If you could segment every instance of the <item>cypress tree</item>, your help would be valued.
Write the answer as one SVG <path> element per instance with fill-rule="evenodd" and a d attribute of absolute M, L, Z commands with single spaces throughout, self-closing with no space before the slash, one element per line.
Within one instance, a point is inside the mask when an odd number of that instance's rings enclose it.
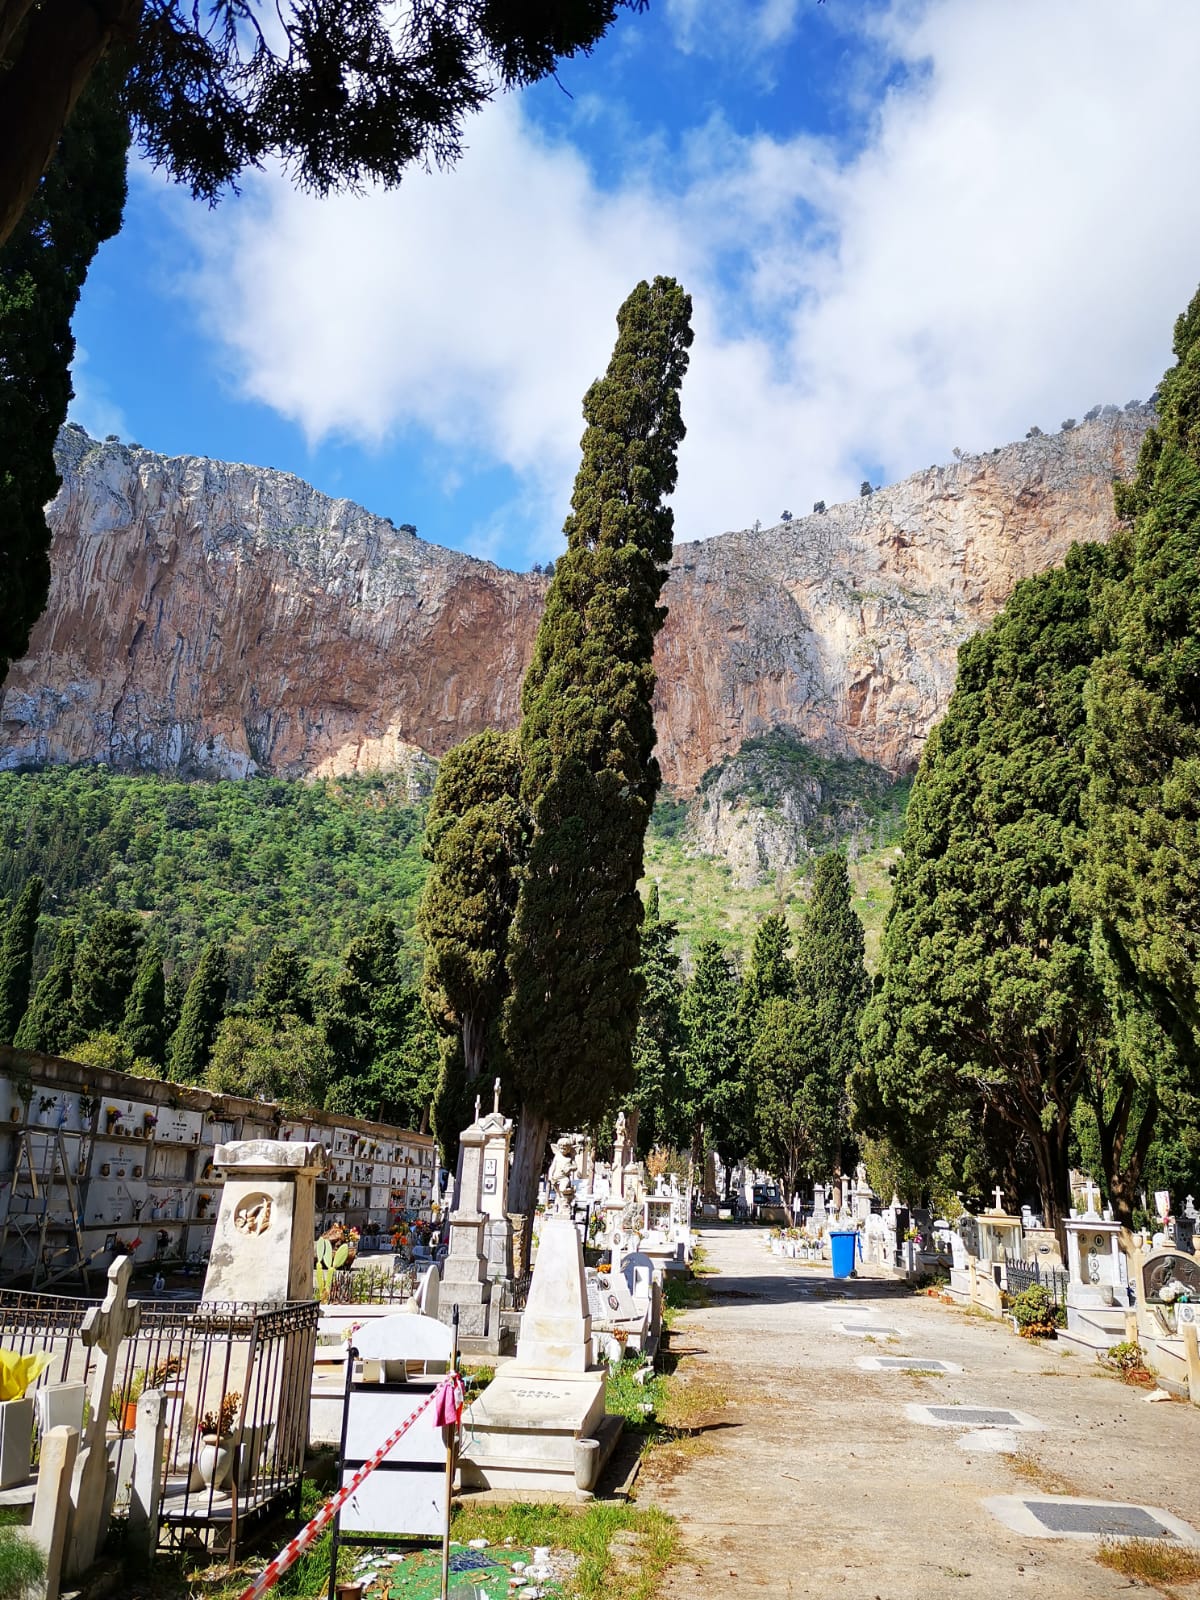
<path fill-rule="evenodd" d="M 852 889 L 845 858 L 840 851 L 829 851 L 817 860 L 812 893 L 802 924 L 796 963 L 799 990 L 813 1008 L 825 1046 L 824 1069 L 829 1077 L 824 1089 L 825 1103 L 836 1108 L 837 1132 L 824 1140 L 832 1172 L 844 1171 L 842 1144 L 849 1113 L 848 1083 L 859 1056 L 858 1031 L 871 984 L 865 967 L 865 941 L 862 923 L 853 907 Z"/>
<path fill-rule="evenodd" d="M 1173 329 L 1176 362 L 1163 377 L 1158 396 L 1158 423 L 1144 438 L 1134 483 L 1116 485 L 1117 513 L 1132 520 L 1132 529 L 1113 543 L 1127 571 L 1113 573 L 1099 605 L 1102 655 L 1093 668 L 1088 693 L 1087 795 L 1082 900 L 1103 931 L 1126 989 L 1135 987 L 1188 1060 L 1194 1082 L 1200 1074 L 1200 818 L 1200 291 Z"/>
<path fill-rule="evenodd" d="M 254 973 L 252 996 L 244 1008 L 246 1015 L 265 1021 L 280 1023 L 290 1016 L 306 1023 L 313 1022 L 310 964 L 301 958 L 290 945 L 276 943 Z"/>
<path fill-rule="evenodd" d="M 994 1148 L 1005 1129 L 1008 1149 L 1022 1148 L 1031 1155 L 1045 1217 L 1055 1227 L 1068 1210 L 1073 1117 L 1089 1071 L 1102 1071 L 1109 1051 L 1109 1019 L 1092 957 L 1090 923 L 1073 902 L 1072 879 L 1079 845 L 1085 724 L 1083 690 L 1095 651 L 1090 595 L 1112 557 L 1100 546 L 1075 546 L 1062 568 L 1018 584 L 997 622 L 960 648 L 957 688 L 923 755 L 907 815 L 894 897 L 884 934 L 879 986 L 863 1022 L 864 1067 L 855 1079 L 856 1122 L 864 1132 L 885 1135 L 927 1175 L 951 1145 L 966 1151 L 983 1131 Z"/>
<path fill-rule="evenodd" d="M 73 973 L 76 951 L 76 937 L 74 927 L 68 923 L 60 929 L 51 963 L 36 988 L 13 1041 L 18 1048 L 61 1055 L 71 1042 L 75 1025 L 73 1001 Z"/>
<path fill-rule="evenodd" d="M 795 974 L 787 955 L 790 938 L 785 918 L 781 913 L 770 913 L 761 920 L 756 930 L 750 963 L 742 984 L 741 1001 L 743 1017 L 751 1030 L 758 1013 L 767 1000 L 774 998 L 791 998 L 796 990 Z"/>
<path fill-rule="evenodd" d="M 516 735 L 485 731 L 461 743 L 442 758 L 428 814 L 423 852 L 430 865 L 416 924 L 425 946 L 423 989 L 426 1005 L 438 1025 L 459 1042 L 447 1054 L 447 1060 L 460 1058 L 466 1087 L 498 1065 L 497 1024 L 509 986 L 505 952 L 516 902 L 519 871 L 528 845 L 528 817 L 520 797 L 521 765 Z M 438 1118 L 442 1127 L 449 1106 Z"/>
<path fill-rule="evenodd" d="M 181 1082 L 199 1082 L 207 1068 L 214 1040 L 222 1018 L 228 990 L 228 956 L 223 944 L 213 942 L 205 946 L 185 993 L 179 1024 L 171 1041 L 168 1066 L 171 1078 Z"/>
<path fill-rule="evenodd" d="M 0 942 L 0 1043 L 11 1044 L 28 1006 L 33 960 L 33 950 L 43 886 L 41 878 L 32 877 L 26 883 L 7 921 L 3 938 Z"/>
<path fill-rule="evenodd" d="M 641 967 L 642 996 L 634 1045 L 634 1104 L 639 1108 L 638 1149 L 644 1155 L 657 1145 L 687 1144 L 690 1134 L 682 1101 L 684 1032 L 680 1014 L 682 991 L 679 957 L 674 946 L 679 931 L 674 921 L 660 918 L 658 884 L 653 882 L 648 890 L 641 939 Z"/>
<path fill-rule="evenodd" d="M 25 653 L 31 629 L 45 605 L 50 576 L 50 536 L 43 510 L 61 484 L 52 452 L 72 395 L 70 367 L 75 351 L 71 320 L 90 264 L 101 242 L 118 231 L 125 199 L 129 122 L 115 101 L 116 72 L 107 67 L 98 71 L 79 101 L 20 224 L 0 251 L 0 550 L 5 579 L 0 586 L 0 684 L 11 662 Z"/>
<path fill-rule="evenodd" d="M 97 914 L 77 950 L 74 971 L 73 996 L 75 1027 L 70 1043 L 97 1032 L 119 1032 L 124 1019 L 125 1009 L 137 972 L 142 937 L 140 920 L 129 912 L 107 909 Z"/>
<path fill-rule="evenodd" d="M 690 1150 L 696 1175 L 702 1174 L 706 1144 L 719 1149 L 740 1142 L 743 1152 L 750 1141 L 745 1112 L 745 1042 L 738 977 L 719 942 L 706 939 L 697 948 L 695 968 L 681 999 L 681 1017 L 687 1040 L 683 1054 L 684 1086 L 682 1097 Z"/>
<path fill-rule="evenodd" d="M 158 1067 L 164 1066 L 167 1040 L 165 1009 L 165 980 L 161 953 L 156 945 L 150 943 L 143 952 L 125 1010 L 121 1031 L 122 1037 L 136 1059 L 147 1061 Z"/>
<path fill-rule="evenodd" d="M 511 1185 L 513 1207 L 530 1213 L 550 1125 L 594 1122 L 632 1084 L 632 1052 L 640 1000 L 641 877 L 644 835 L 659 782 L 652 709 L 654 641 L 666 613 L 658 604 L 672 548 L 673 516 L 664 502 L 676 485 L 676 453 L 684 434 L 678 399 L 691 345 L 690 300 L 672 279 L 639 284 L 618 313 L 618 336 L 608 371 L 585 395 L 582 458 L 565 527 L 567 551 L 558 559 L 522 692 L 522 797 L 533 821 L 530 854 L 520 884 L 509 944 L 510 993 L 504 1009 L 504 1034 L 522 1103 Z"/>
<path fill-rule="evenodd" d="M 754 1136 L 757 1163 L 777 1179 L 789 1214 L 801 1174 L 808 1171 L 823 1177 L 836 1160 L 840 1135 L 839 1097 L 831 1091 L 827 1039 L 815 1007 L 807 997 L 768 996 L 759 1009 L 748 1059 L 754 1084 Z"/>

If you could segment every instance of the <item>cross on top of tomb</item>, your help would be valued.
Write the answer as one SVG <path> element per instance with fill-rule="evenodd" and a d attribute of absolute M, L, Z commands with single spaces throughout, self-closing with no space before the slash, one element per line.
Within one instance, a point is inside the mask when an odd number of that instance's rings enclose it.
<path fill-rule="evenodd" d="M 500 1116 L 500 1098 L 501 1082 L 498 1076 L 494 1079 L 494 1094 L 493 1115 Z"/>
<path fill-rule="evenodd" d="M 1003 1190 L 998 1184 L 992 1193 L 994 1193 L 995 1209 L 996 1213 L 1003 1214 Z"/>
<path fill-rule="evenodd" d="M 1085 1214 L 1092 1216 L 1097 1214 L 1096 1205 L 1098 1193 L 1096 1186 L 1093 1180 L 1089 1177 L 1086 1187 L 1087 1210 Z"/>
<path fill-rule="evenodd" d="M 117 1360 L 122 1341 L 135 1335 L 140 1327 L 141 1307 L 137 1301 L 128 1301 L 128 1290 L 133 1270 L 133 1258 L 125 1254 L 113 1262 L 107 1271 L 108 1287 L 102 1305 L 89 1309 L 82 1323 L 80 1338 L 85 1347 L 99 1349 L 101 1358 L 97 1361 L 92 1413 L 93 1420 L 100 1419 L 102 1428 L 109 1414 L 109 1405 L 117 1371 Z"/>

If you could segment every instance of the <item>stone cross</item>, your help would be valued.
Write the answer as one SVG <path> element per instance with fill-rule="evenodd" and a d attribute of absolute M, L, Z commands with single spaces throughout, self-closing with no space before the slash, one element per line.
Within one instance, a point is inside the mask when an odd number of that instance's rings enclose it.
<path fill-rule="evenodd" d="M 999 1185 L 994 1189 L 995 1209 L 997 1213 L 1003 1213 L 1003 1190 Z"/>
<path fill-rule="evenodd" d="M 494 1081 L 494 1094 L 493 1115 L 500 1116 L 500 1103 L 501 1081 L 498 1075 Z"/>
<path fill-rule="evenodd" d="M 91 1414 L 85 1430 L 71 1489 L 72 1529 L 65 1564 L 68 1576 L 78 1576 L 93 1562 L 101 1536 L 106 1530 L 109 1505 L 107 1426 L 121 1343 L 139 1332 L 141 1313 L 140 1303 L 127 1299 L 134 1260 L 127 1255 L 119 1257 L 108 1269 L 108 1288 L 102 1305 L 88 1310 L 79 1335 L 84 1346 L 98 1351 L 91 1401 Z"/>
<path fill-rule="evenodd" d="M 478 1094 L 475 1098 L 474 1113 L 474 1119 L 477 1124 L 480 1120 L 481 1108 L 481 1098 Z"/>
<path fill-rule="evenodd" d="M 1096 1214 L 1096 1201 L 1098 1192 L 1093 1180 L 1089 1177 L 1086 1187 L 1087 1207 L 1087 1215 L 1092 1215 Z"/>

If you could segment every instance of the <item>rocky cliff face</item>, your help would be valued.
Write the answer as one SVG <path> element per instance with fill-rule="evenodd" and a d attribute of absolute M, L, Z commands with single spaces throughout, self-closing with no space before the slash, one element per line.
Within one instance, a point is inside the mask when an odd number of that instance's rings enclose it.
<path fill-rule="evenodd" d="M 167 458 L 65 429 L 61 441 L 62 490 L 52 506 L 54 587 L 26 659 L 12 667 L 3 702 L 0 766 L 89 761 L 213 776 L 341 774 L 403 764 L 420 752 L 437 755 L 482 726 L 512 726 L 547 582 L 426 544 L 345 500 L 331 500 L 289 474 L 189 457 Z M 1142 408 L 920 473 L 885 491 L 773 529 L 739 532 L 677 547 L 665 594 L 670 613 L 658 646 L 658 749 L 666 783 L 684 792 L 747 739 L 785 728 L 833 753 L 858 756 L 898 773 L 910 768 L 952 689 L 957 645 L 996 613 L 1016 580 L 1059 562 L 1071 541 L 1106 539 L 1112 531 L 1111 480 L 1131 472 L 1150 413 Z"/>

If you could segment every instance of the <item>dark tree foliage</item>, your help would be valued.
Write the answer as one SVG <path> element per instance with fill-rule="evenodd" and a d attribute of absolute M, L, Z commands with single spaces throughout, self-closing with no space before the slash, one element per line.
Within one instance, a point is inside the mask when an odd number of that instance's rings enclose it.
<path fill-rule="evenodd" d="M 29 879 L 8 918 L 0 945 L 0 1043 L 8 1044 L 12 1042 L 28 1006 L 33 962 L 33 951 L 43 887 L 41 878 Z"/>
<path fill-rule="evenodd" d="M 865 963 L 865 941 L 862 923 L 853 906 L 853 893 L 845 858 L 840 851 L 830 851 L 817 859 L 812 894 L 803 919 L 797 950 L 796 968 L 799 991 L 813 1007 L 825 1044 L 824 1070 L 829 1074 L 824 1093 L 826 1102 L 838 1109 L 834 1123 L 823 1128 L 820 1148 L 828 1150 L 831 1170 L 844 1171 L 842 1146 L 849 1115 L 848 1082 L 858 1059 L 858 1029 L 871 986 Z"/>
<path fill-rule="evenodd" d="M 60 928 L 52 960 L 36 988 L 13 1041 L 20 1048 L 54 1054 L 62 1054 L 74 1038 L 75 1016 L 73 1001 L 73 975 L 76 952 L 76 938 L 74 926 L 67 924 Z"/>
<path fill-rule="evenodd" d="M 415 1127 L 427 1128 L 438 1063 L 437 1040 L 417 990 L 405 983 L 406 965 L 400 931 L 386 913 L 373 916 L 360 936 L 351 941 L 319 1024 L 329 1055 L 330 1087 L 326 1102 L 330 1109 Z"/>
<path fill-rule="evenodd" d="M 660 917 L 658 885 L 654 883 L 647 892 L 642 932 L 640 973 L 642 993 L 633 1052 L 634 1068 L 633 1104 L 639 1108 L 637 1143 L 639 1153 L 644 1156 L 657 1145 L 673 1146 L 689 1143 L 690 1133 L 683 1114 L 683 1054 L 685 1039 L 680 1013 L 682 990 L 679 957 L 674 947 L 678 932 L 675 922 Z"/>
<path fill-rule="evenodd" d="M 289 0 L 274 9 L 259 0 L 71 0 L 0 0 L 0 242 L 8 235 L 54 151 L 66 117 L 105 52 L 119 52 L 125 99 L 141 150 L 199 196 L 212 200 L 245 170 L 278 159 L 299 186 L 320 193 L 377 182 L 394 186 L 410 164 L 450 163 L 460 154 L 464 119 L 500 89 L 531 83 L 551 73 L 560 59 L 591 50 L 623 6 L 641 10 L 646 0 L 432 0 L 399 8 L 377 0 Z"/>
<path fill-rule="evenodd" d="M 171 1040 L 168 1064 L 169 1076 L 176 1081 L 188 1083 L 200 1082 L 208 1066 L 214 1041 L 223 1016 L 228 990 L 228 957 L 225 945 L 213 942 L 205 947 L 185 992 L 179 1023 Z"/>
<path fill-rule="evenodd" d="M 32 626 L 44 607 L 50 580 L 50 536 L 43 509 L 58 491 L 60 481 L 52 453 L 72 395 L 69 369 L 75 350 L 71 321 L 88 268 L 101 242 L 119 229 L 126 191 L 125 166 L 129 135 L 127 117 L 114 105 L 112 75 L 105 71 L 81 99 L 58 144 L 57 151 L 19 223 L 0 249 L 0 572 L 0 685 L 12 661 L 24 655 Z M 0 102 L 8 79 L 0 73 Z"/>
<path fill-rule="evenodd" d="M 281 943 L 273 946 L 267 957 L 256 970 L 252 995 L 244 1008 L 247 1015 L 266 1022 L 278 1022 L 287 1015 L 306 1023 L 313 1021 L 313 1001 L 309 963 L 298 955 L 290 945 Z"/>
<path fill-rule="evenodd" d="M 165 980 L 161 952 L 156 944 L 150 943 L 144 949 L 125 1010 L 121 1032 L 135 1059 L 147 1061 L 160 1068 L 165 1065 L 167 1039 L 165 999 Z"/>
<path fill-rule="evenodd" d="M 757 927 L 749 964 L 742 983 L 741 994 L 742 1013 L 748 1027 L 753 1031 L 755 1020 L 763 1005 L 771 998 L 791 998 L 796 992 L 795 974 L 787 953 L 791 938 L 784 915 L 776 912 L 763 917 Z"/>
<path fill-rule="evenodd" d="M 137 972 L 142 940 L 141 921 L 131 913 L 106 909 L 96 914 L 79 946 L 75 958 L 73 981 L 74 1029 L 69 1044 L 97 1032 L 119 1032 Z"/>
<path fill-rule="evenodd" d="M 442 759 L 427 818 L 424 853 L 430 867 L 416 925 L 425 946 L 424 993 L 431 1015 L 457 1045 L 448 1055 L 461 1057 L 464 1082 L 470 1086 L 487 1070 L 500 1070 L 498 1024 L 508 985 L 506 956 L 521 867 L 528 846 L 528 815 L 520 797 L 521 767 L 516 735 L 485 731 L 454 748 Z M 447 1114 L 439 1114 L 439 1129 L 445 1124 Z"/>
<path fill-rule="evenodd" d="M 754 1086 L 754 1117 L 750 1132 L 759 1165 L 778 1180 L 785 1204 L 790 1208 L 802 1173 L 817 1173 L 823 1178 L 837 1160 L 840 1124 L 840 1098 L 834 1088 L 828 1064 L 828 1041 L 815 1008 L 807 997 L 770 996 L 756 1013 L 754 1034 L 749 1047 L 749 1066 Z"/>
<path fill-rule="evenodd" d="M 729 958 L 716 940 L 705 940 L 696 950 L 696 965 L 681 999 L 681 1017 L 686 1033 L 682 1103 L 683 1120 L 695 1170 L 702 1173 L 706 1146 L 719 1149 L 733 1141 L 749 1142 L 746 1085 L 746 1040 L 741 1013 L 739 980 Z"/>
<path fill-rule="evenodd" d="M 522 796 L 532 817 L 532 837 L 511 931 L 504 1031 L 522 1107 L 512 1182 L 514 1206 L 528 1212 L 551 1123 L 586 1124 L 597 1120 L 632 1085 L 632 1052 L 640 1000 L 641 877 L 644 836 L 659 782 L 652 708 L 654 640 L 666 613 L 658 602 L 672 548 L 673 516 L 665 501 L 676 485 L 676 452 L 684 434 L 678 398 L 692 340 L 690 299 L 672 279 L 639 284 L 618 312 L 618 336 L 608 371 L 585 395 L 582 458 L 565 527 L 568 548 L 557 563 L 522 693 Z"/>
<path fill-rule="evenodd" d="M 1091 927 L 1072 902 L 1073 857 L 1079 843 L 1084 718 L 1082 692 L 1094 652 L 1089 595 L 1111 559 L 1101 546 L 1073 547 L 1063 568 L 1020 583 L 997 622 L 960 649 L 957 685 L 947 712 L 926 747 L 909 806 L 894 898 L 884 935 L 879 987 L 866 1010 L 862 1034 L 865 1062 L 854 1083 L 858 1125 L 865 1132 L 885 1135 L 922 1170 L 934 1171 L 940 1149 L 970 1142 L 984 1108 L 1031 1148 L 1047 1222 L 1055 1226 L 1068 1210 L 1072 1116 L 1090 1067 L 1106 1059 L 1108 1015 L 1090 951 Z"/>
<path fill-rule="evenodd" d="M 1095 665 L 1089 696 L 1087 835 L 1083 873 L 1085 903 L 1105 932 L 1123 984 L 1136 987 L 1148 1009 L 1160 1017 L 1195 1073 L 1200 1062 L 1200 662 L 1200 292 L 1174 326 L 1175 365 L 1165 374 L 1158 396 L 1158 424 L 1144 436 L 1135 482 L 1117 485 L 1117 513 L 1133 520 L 1132 531 L 1118 542 L 1128 565 L 1128 575 L 1107 585 L 1101 608 L 1103 654 Z"/>

